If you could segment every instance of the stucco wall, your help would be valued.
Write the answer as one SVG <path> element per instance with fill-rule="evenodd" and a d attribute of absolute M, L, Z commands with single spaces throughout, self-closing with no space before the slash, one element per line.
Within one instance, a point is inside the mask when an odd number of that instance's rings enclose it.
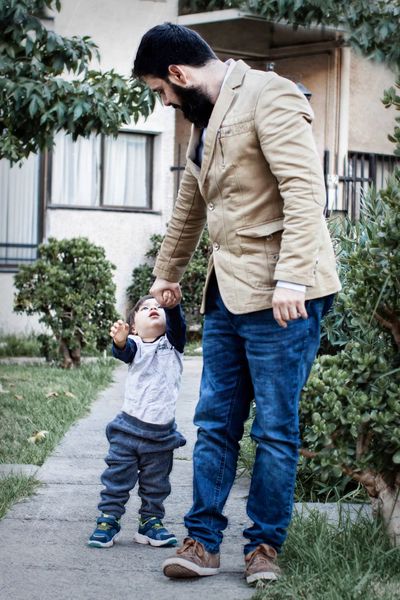
<path fill-rule="evenodd" d="M 350 76 L 349 129 L 349 150 L 367 152 L 387 154 L 393 154 L 394 146 L 387 138 L 388 134 L 393 132 L 395 121 L 395 108 L 385 109 L 381 101 L 384 90 L 393 85 L 395 80 L 395 74 L 383 64 L 367 60 L 357 55 L 353 52 L 351 58 Z"/>
<path fill-rule="evenodd" d="M 161 214 L 155 214 L 94 210 L 82 210 L 47 208 L 45 222 L 45 237 L 67 238 L 86 235 L 91 241 L 104 247 L 108 258 L 116 265 L 115 280 L 117 287 L 117 310 L 123 314 L 126 308 L 125 290 L 129 283 L 133 268 L 143 262 L 149 246 L 149 236 L 154 233 L 163 233 L 172 209 L 174 198 L 174 179 L 170 169 L 174 162 L 175 112 L 173 108 L 164 109 L 159 105 L 147 121 L 142 120 L 136 125 L 132 124 L 128 129 L 155 133 L 153 173 L 153 210 Z M 177 0 L 156 1 L 150 0 L 119 0 L 116 4 L 106 0 L 64 0 L 61 13 L 54 13 L 55 21 L 48 26 L 65 36 L 79 35 L 90 35 L 99 46 L 102 70 L 113 68 L 121 74 L 129 75 L 138 44 L 144 32 L 156 24 L 166 21 L 176 21 L 177 9 Z M 0 329 L 3 333 L 10 332 L 20 333 L 38 329 L 38 319 L 16 315 L 12 312 L 13 294 L 13 274 L 0 273 Z"/>
<path fill-rule="evenodd" d="M 0 273 L 0 284 L 1 288 L 0 297 L 0 334 L 13 333 L 23 335 L 34 332 L 44 331 L 44 328 L 40 324 L 36 316 L 32 317 L 23 314 L 19 315 L 13 312 L 13 303 L 15 290 L 13 282 L 14 280 L 14 273 Z"/>

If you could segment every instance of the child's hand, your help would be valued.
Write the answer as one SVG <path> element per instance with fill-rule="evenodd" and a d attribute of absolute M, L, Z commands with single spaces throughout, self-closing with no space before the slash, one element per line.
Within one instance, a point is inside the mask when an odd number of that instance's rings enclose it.
<path fill-rule="evenodd" d="M 175 301 L 175 297 L 172 291 L 170 290 L 164 290 L 162 294 L 163 302 L 163 304 L 167 307 L 168 307 Z"/>
<path fill-rule="evenodd" d="M 129 324 L 121 320 L 119 320 L 113 324 L 110 330 L 110 336 L 112 337 L 115 344 L 120 347 L 125 347 L 127 338 L 129 333 Z"/>

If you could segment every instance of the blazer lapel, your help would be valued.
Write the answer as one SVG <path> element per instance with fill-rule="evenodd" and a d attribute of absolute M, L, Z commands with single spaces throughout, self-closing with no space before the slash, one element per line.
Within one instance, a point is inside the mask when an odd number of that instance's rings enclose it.
<path fill-rule="evenodd" d="M 199 182 L 202 187 L 209 169 L 214 151 L 217 136 L 221 123 L 230 107 L 236 94 L 235 89 L 241 85 L 246 71 L 251 68 L 242 61 L 238 60 L 227 80 L 222 87 L 209 121 L 204 144 L 202 164 L 200 171 L 200 178 Z"/>

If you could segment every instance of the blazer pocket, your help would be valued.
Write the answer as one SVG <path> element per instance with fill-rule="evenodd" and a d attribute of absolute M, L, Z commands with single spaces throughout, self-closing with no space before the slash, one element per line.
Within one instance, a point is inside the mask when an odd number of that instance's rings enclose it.
<path fill-rule="evenodd" d="M 255 130 L 254 119 L 247 121 L 229 124 L 225 124 L 221 126 L 219 130 L 219 134 L 220 138 L 224 138 L 237 135 L 244 134 Z"/>
<path fill-rule="evenodd" d="M 283 228 L 283 217 L 279 219 L 237 229 L 236 233 L 239 237 L 240 242 L 241 256 L 243 267 L 246 273 L 246 277 L 250 285 L 259 289 L 270 289 L 275 287 L 274 272 L 278 261 Z"/>

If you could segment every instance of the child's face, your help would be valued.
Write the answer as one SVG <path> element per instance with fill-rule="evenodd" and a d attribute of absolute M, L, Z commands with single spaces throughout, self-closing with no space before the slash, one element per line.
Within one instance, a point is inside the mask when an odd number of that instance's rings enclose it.
<path fill-rule="evenodd" d="M 154 298 L 151 298 L 144 301 L 139 308 L 139 309 L 135 314 L 135 321 L 131 331 L 146 341 L 150 341 L 165 333 L 166 329 L 166 321 L 165 312 Z"/>

